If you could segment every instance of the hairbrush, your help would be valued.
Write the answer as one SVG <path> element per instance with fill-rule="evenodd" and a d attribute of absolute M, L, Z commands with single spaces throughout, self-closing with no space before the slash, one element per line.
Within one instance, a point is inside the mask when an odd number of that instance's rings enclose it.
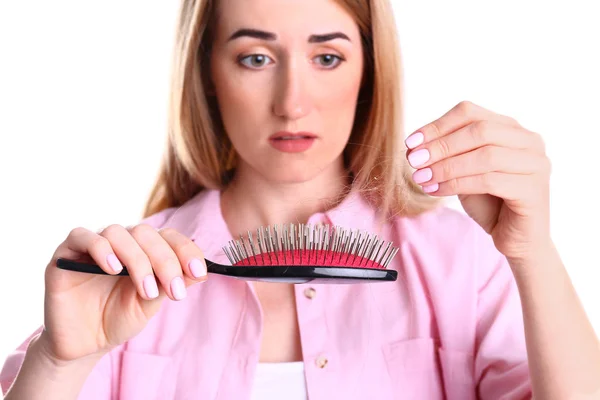
<path fill-rule="evenodd" d="M 315 225 L 305 224 L 290 224 L 256 229 L 256 242 L 249 231 L 247 237 L 240 236 L 239 240 L 231 240 L 222 249 L 232 265 L 224 265 L 205 259 L 208 273 L 225 275 L 244 280 L 287 283 L 350 283 L 392 281 L 397 280 L 397 271 L 386 269 L 398 251 L 391 243 L 361 230 L 355 230 L 324 224 Z M 57 259 L 57 266 L 62 269 L 95 274 L 109 275 L 97 265 L 64 259 Z M 129 275 L 125 266 L 122 271 L 115 276 Z"/>

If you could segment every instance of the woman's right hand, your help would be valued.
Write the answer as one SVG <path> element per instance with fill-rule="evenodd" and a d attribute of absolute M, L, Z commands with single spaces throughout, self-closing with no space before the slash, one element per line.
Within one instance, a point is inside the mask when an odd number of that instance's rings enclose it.
<path fill-rule="evenodd" d="M 147 225 L 142 224 L 128 229 L 118 225 L 111 225 L 98 234 L 83 228 L 73 229 L 64 242 L 58 247 L 46 269 L 45 282 L 44 329 L 39 337 L 44 351 L 54 361 L 61 363 L 75 361 L 88 356 L 101 355 L 138 334 L 157 311 L 165 297 L 175 300 L 185 299 L 187 287 L 194 283 L 205 281 L 207 277 L 203 253 L 192 240 L 170 228 L 159 230 Z M 116 275 L 125 264 L 130 276 L 112 276 L 77 272 L 59 269 L 55 264 L 58 258 L 95 263 L 108 273 Z"/>

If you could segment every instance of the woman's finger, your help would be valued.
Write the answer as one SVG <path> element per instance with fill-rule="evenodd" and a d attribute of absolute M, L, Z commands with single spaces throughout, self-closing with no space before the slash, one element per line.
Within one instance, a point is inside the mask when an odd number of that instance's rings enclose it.
<path fill-rule="evenodd" d="M 467 101 L 462 101 L 446 113 L 439 118 L 418 129 L 406 139 L 405 144 L 410 149 L 414 149 L 419 146 L 440 138 L 460 129 L 476 121 L 486 120 L 505 125 L 516 127 L 520 126 L 516 120 L 508 116 L 495 113 L 471 102 Z"/>
<path fill-rule="evenodd" d="M 484 146 L 471 151 L 441 160 L 414 172 L 413 180 L 420 185 L 444 182 L 456 178 L 484 174 L 490 172 L 502 172 L 512 174 L 526 174 L 545 173 L 549 168 L 548 159 L 528 150 L 517 149 L 495 146 Z"/>
<path fill-rule="evenodd" d="M 544 154 L 544 144 L 539 135 L 521 128 L 498 123 L 493 121 L 481 120 L 470 124 L 454 132 L 431 141 L 410 151 L 407 158 L 413 168 L 422 168 L 444 159 L 465 153 L 481 147 L 490 145 L 515 149 L 526 149 L 538 154 Z"/>
<path fill-rule="evenodd" d="M 443 182 L 437 183 L 424 187 L 424 190 L 435 196 L 465 195 L 478 194 L 489 194 L 510 201 L 534 201 L 535 194 L 540 191 L 539 187 L 536 183 L 538 179 L 535 175 L 519 175 L 500 172 L 490 172 L 484 174 L 474 175 L 451 179 Z"/>
<path fill-rule="evenodd" d="M 183 300 L 187 295 L 186 286 L 183 279 L 183 272 L 178 258 L 173 250 L 158 232 L 155 228 L 145 224 L 140 224 L 130 229 L 131 236 L 135 239 L 138 244 L 148 258 L 155 275 L 168 297 L 173 300 Z M 147 274 L 143 279 L 150 283 L 152 278 Z"/>
<path fill-rule="evenodd" d="M 114 249 L 117 256 L 127 268 L 130 277 L 136 287 L 137 291 L 142 298 L 149 300 L 157 298 L 160 294 L 159 288 L 153 272 L 153 266 L 149 258 L 136 239 L 130 233 L 127 229 L 115 223 L 104 229 L 100 235 L 108 239 Z"/>
<path fill-rule="evenodd" d="M 56 252 L 57 256 L 68 258 L 76 258 L 82 255 L 91 257 L 95 263 L 99 265 L 102 270 L 109 274 L 114 275 L 122 271 L 122 266 L 110 242 L 104 237 L 87 229 L 79 227 L 72 230 L 68 235 L 64 243 L 65 251 L 71 254 L 61 255 L 60 247 Z"/>
<path fill-rule="evenodd" d="M 201 281 L 206 280 L 207 274 L 207 269 L 202 250 L 190 239 L 173 228 L 159 229 L 159 233 L 167 243 L 171 247 L 178 258 L 182 269 L 186 276 L 195 281 Z"/>

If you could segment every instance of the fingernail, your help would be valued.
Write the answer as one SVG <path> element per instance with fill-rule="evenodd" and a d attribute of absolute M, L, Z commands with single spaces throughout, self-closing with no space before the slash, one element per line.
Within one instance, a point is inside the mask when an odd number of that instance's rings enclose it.
<path fill-rule="evenodd" d="M 425 186 L 423 186 L 423 190 L 425 193 L 429 193 L 437 191 L 439 188 L 439 184 L 437 183 L 434 184 Z"/>
<path fill-rule="evenodd" d="M 204 277 L 207 273 L 205 265 L 198 259 L 195 258 L 190 261 L 189 266 L 191 274 L 196 278 Z"/>
<path fill-rule="evenodd" d="M 109 254 L 107 257 L 107 262 L 110 267 L 117 273 L 121 272 L 122 268 L 122 265 L 118 259 L 115 254 Z"/>
<path fill-rule="evenodd" d="M 430 157 L 430 152 L 426 149 L 422 149 L 410 154 L 408 158 L 409 163 L 415 168 L 416 168 L 421 165 L 428 161 Z"/>
<path fill-rule="evenodd" d="M 173 295 L 173 296 L 176 300 L 180 300 L 186 297 L 187 292 L 183 281 L 181 277 L 175 277 L 171 282 L 171 291 Z"/>
<path fill-rule="evenodd" d="M 424 139 L 424 135 L 420 132 L 416 132 L 409 136 L 405 141 L 406 146 L 410 149 L 412 149 L 418 146 L 423 143 Z"/>
<path fill-rule="evenodd" d="M 432 179 L 432 172 L 431 168 L 424 168 L 426 169 L 421 169 L 416 171 L 413 175 L 413 179 L 415 183 L 419 184 L 424 183 Z"/>
<path fill-rule="evenodd" d="M 158 297 L 159 293 L 159 292 L 155 278 L 153 275 L 149 275 L 144 278 L 143 282 L 143 286 L 146 294 L 149 298 L 154 298 Z"/>

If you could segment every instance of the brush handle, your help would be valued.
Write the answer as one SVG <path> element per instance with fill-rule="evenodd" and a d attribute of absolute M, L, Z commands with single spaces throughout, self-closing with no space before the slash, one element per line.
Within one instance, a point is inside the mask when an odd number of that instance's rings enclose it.
<path fill-rule="evenodd" d="M 106 272 L 99 266 L 95 264 L 89 263 L 79 262 L 62 258 L 58 258 L 57 261 L 57 267 L 61 269 L 66 270 L 95 274 L 104 275 L 111 275 Z M 225 267 L 221 265 L 205 259 L 206 264 L 208 272 L 214 272 L 213 270 L 214 268 Z M 129 276 L 127 268 L 123 265 L 123 269 L 117 274 L 111 276 Z"/>

